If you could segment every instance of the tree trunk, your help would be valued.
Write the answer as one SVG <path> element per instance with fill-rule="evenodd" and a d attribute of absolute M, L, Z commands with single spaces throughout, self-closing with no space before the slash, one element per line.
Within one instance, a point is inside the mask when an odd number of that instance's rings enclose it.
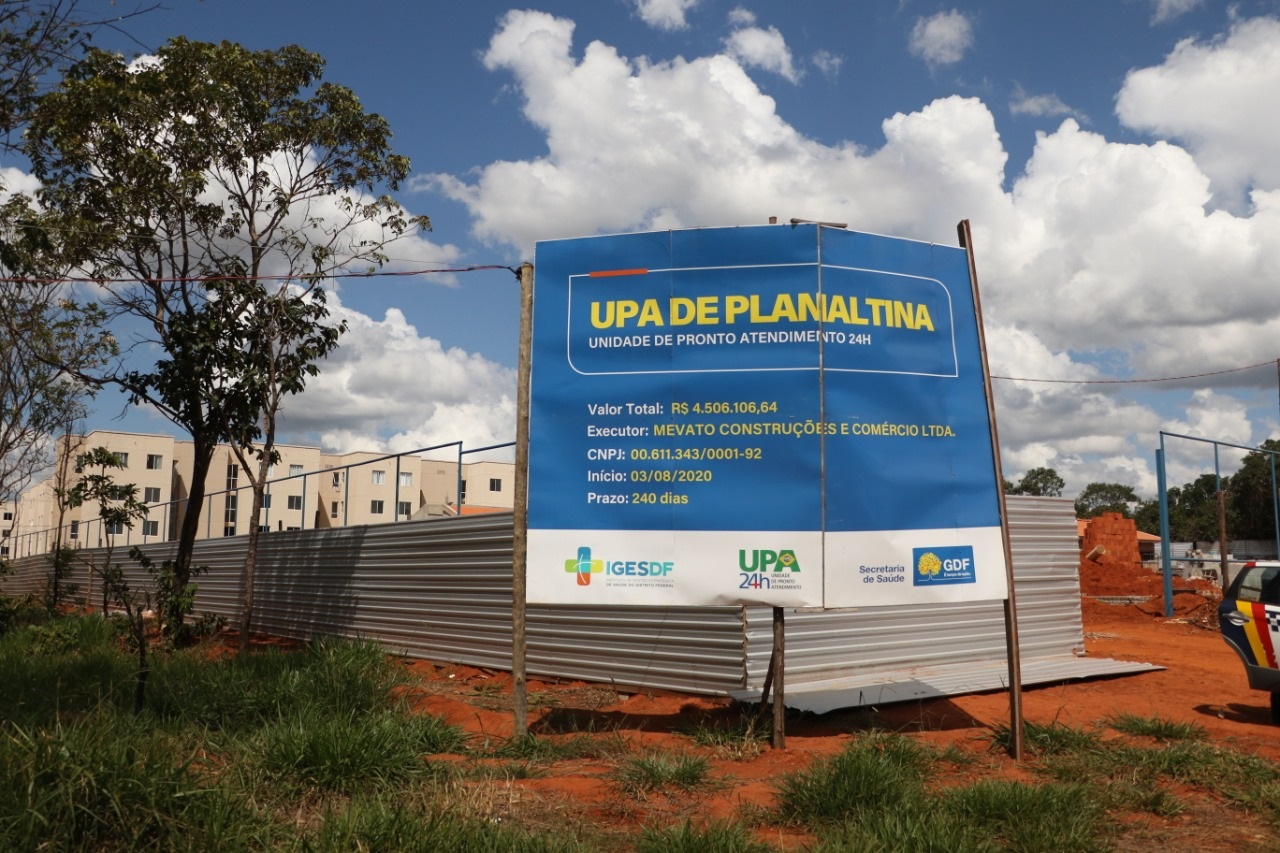
<path fill-rule="evenodd" d="M 270 466 L 268 457 L 264 454 L 261 458 L 259 470 L 252 487 L 252 505 L 250 517 L 250 527 L 241 577 L 241 615 L 239 628 L 240 636 L 239 651 L 243 653 L 249 651 L 253 617 L 255 582 L 256 557 L 260 536 L 260 522 L 267 472 Z"/>

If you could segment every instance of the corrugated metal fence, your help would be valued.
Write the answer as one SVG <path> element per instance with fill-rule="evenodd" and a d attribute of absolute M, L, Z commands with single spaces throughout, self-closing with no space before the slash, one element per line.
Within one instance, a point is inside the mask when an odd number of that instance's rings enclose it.
<path fill-rule="evenodd" d="M 274 532 L 262 537 L 259 548 L 256 629 L 288 638 L 330 635 L 374 637 L 392 651 L 437 661 L 510 669 L 512 515 L 493 515 L 324 530 Z M 713 607 L 685 608 L 533 606 L 528 610 L 528 674 L 712 694 L 760 689 L 772 642 L 770 608 Z M 787 691 L 853 674 L 875 674 L 889 679 L 918 667 L 1004 661 L 1004 627 L 1000 602 L 835 612 L 789 612 L 787 618 Z M 1070 500 L 1009 498 L 1023 658 L 1073 656 L 1083 647 L 1074 514 Z M 195 560 L 210 570 L 198 578 L 197 611 L 236 618 L 244 537 L 197 542 Z M 48 568 L 43 558 L 19 560 L 0 590 L 13 596 L 40 590 Z M 83 565 L 72 579 L 83 597 L 90 591 L 89 570 Z M 171 554 L 172 542 L 142 548 L 155 561 Z M 145 588 L 149 579 L 138 568 L 126 570 L 135 588 Z M 81 558 L 103 560 L 102 550 L 85 550 Z M 120 548 L 112 559 L 130 563 Z"/>

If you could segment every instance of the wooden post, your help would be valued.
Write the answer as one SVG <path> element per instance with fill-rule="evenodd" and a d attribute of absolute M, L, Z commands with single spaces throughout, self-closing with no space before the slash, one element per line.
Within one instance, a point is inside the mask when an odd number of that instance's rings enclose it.
<path fill-rule="evenodd" d="M 1015 589 L 1008 515 L 992 385 L 991 381 L 970 224 L 968 220 L 962 220 L 958 226 L 960 246 L 967 252 L 983 374 L 996 480 L 999 498 L 1003 547 L 1006 566 L 1007 596 L 1004 602 L 1004 614 L 1009 687 L 1011 740 L 1008 753 L 1014 760 L 1021 761 L 1024 754 L 1024 725 L 1023 720 L 1020 651 L 1017 622 Z"/>
<path fill-rule="evenodd" d="M 520 328 L 518 348 L 518 370 L 514 515 L 512 582 L 512 660 L 514 735 L 520 737 L 528 733 L 528 717 L 526 671 L 526 597 L 528 497 L 529 425 L 532 313 L 533 305 L 534 269 L 532 263 L 526 262 L 521 265 L 519 273 L 520 295 Z"/>
<path fill-rule="evenodd" d="M 771 669 L 773 692 L 773 721 L 771 743 L 775 749 L 785 749 L 785 706 L 784 673 L 785 624 L 784 608 L 773 607 L 773 646 L 771 658 Z"/>

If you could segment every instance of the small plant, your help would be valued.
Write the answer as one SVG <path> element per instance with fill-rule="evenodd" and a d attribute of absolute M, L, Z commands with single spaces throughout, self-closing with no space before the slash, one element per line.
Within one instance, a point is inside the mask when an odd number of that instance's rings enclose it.
<path fill-rule="evenodd" d="M 1059 851 L 1091 851 L 1097 849 L 1104 809 L 1099 797 L 1084 784 L 1057 784 L 1031 785 L 1001 780 L 985 780 L 953 792 L 947 798 L 947 808 L 966 824 L 997 838 L 1009 849 L 1055 853 Z"/>
<path fill-rule="evenodd" d="M 770 736 L 770 727 L 758 714 L 745 710 L 735 717 L 721 718 L 705 716 L 683 729 L 682 733 L 688 736 L 698 745 L 712 748 L 718 756 L 740 760 L 747 760 L 758 757 Z"/>
<path fill-rule="evenodd" d="M 1207 736 L 1206 729 L 1194 722 L 1183 722 L 1157 716 L 1153 717 L 1145 717 L 1128 713 L 1122 713 L 1107 719 L 1107 725 L 1116 730 L 1126 734 L 1150 737 L 1160 741 L 1203 741 Z"/>
<path fill-rule="evenodd" d="M 873 734 L 852 743 L 841 754 L 818 762 L 810 767 L 782 779 L 777 790 L 778 813 L 784 822 L 801 825 L 835 823 L 851 819 L 869 812 L 889 808 L 919 795 L 931 760 L 925 749 L 905 736 Z"/>
<path fill-rule="evenodd" d="M 630 745 L 620 736 L 615 733 L 601 736 L 578 734 L 553 738 L 532 734 L 510 739 L 491 753 L 497 757 L 517 759 L 533 762 L 551 762 L 565 760 L 598 759 L 624 755 L 630 751 Z"/>
<path fill-rule="evenodd" d="M 624 789 L 636 792 L 649 792 L 669 787 L 690 790 L 706 782 L 709 766 L 706 758 L 690 755 L 656 755 L 647 757 L 636 757 L 628 760 L 616 771 L 616 778 Z"/>
<path fill-rule="evenodd" d="M 768 853 L 772 848 L 768 845 L 754 840 L 743 826 L 735 824 L 716 823 L 705 827 L 694 826 L 690 820 L 681 825 L 659 829 L 645 826 L 636 847 L 637 853 Z"/>
<path fill-rule="evenodd" d="M 425 755 L 460 749 L 463 741 L 461 731 L 430 716 L 406 716 L 390 711 L 380 713 L 352 715 L 301 713 L 267 728 L 260 741 L 263 766 L 272 775 L 331 790 L 350 791 L 407 779 L 428 772 Z"/>
<path fill-rule="evenodd" d="M 1048 724 L 1041 724 L 1028 721 L 1024 723 L 1024 744 L 1037 754 L 1051 755 L 1095 748 L 1098 743 L 1097 734 L 1088 730 L 1076 728 L 1055 721 Z M 993 749 L 1009 750 L 1013 739 L 1012 729 L 1003 723 L 994 728 L 991 737 Z"/>

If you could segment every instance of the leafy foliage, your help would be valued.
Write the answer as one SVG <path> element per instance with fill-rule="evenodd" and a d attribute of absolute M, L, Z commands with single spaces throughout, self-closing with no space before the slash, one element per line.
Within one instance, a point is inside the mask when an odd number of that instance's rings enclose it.
<path fill-rule="evenodd" d="M 219 441 L 243 450 L 261 440 L 261 473 L 274 461 L 275 420 L 283 397 L 297 393 L 336 344 L 343 326 L 329 324 L 320 284 L 335 272 L 381 264 L 387 242 L 430 225 L 425 218 L 408 216 L 382 189 L 396 189 L 409 172 L 409 161 L 390 149 L 390 130 L 384 118 L 364 111 L 353 91 L 321 80 L 323 59 L 296 46 L 257 52 L 229 42 L 214 44 L 175 38 L 139 67 L 114 54 L 92 49 L 69 69 L 59 88 L 41 97 L 30 117 L 24 148 L 43 187 L 39 199 L 65 233 L 84 235 L 74 259 L 101 279 L 109 311 L 132 317 L 142 343 L 162 353 L 154 365 L 96 375 L 97 380 L 117 384 L 136 402 L 149 404 L 191 435 L 195 459 L 172 572 L 177 593 L 189 582 L 208 469 Z M 251 611 L 252 572 L 264 476 L 255 476 L 246 571 L 246 611 Z"/>
<path fill-rule="evenodd" d="M 1013 495 L 1025 495 L 1047 497 L 1060 497 L 1065 486 L 1065 482 L 1054 469 L 1045 467 L 1036 467 L 1028 470 L 1016 484 L 1006 483 L 1006 493 Z"/>

